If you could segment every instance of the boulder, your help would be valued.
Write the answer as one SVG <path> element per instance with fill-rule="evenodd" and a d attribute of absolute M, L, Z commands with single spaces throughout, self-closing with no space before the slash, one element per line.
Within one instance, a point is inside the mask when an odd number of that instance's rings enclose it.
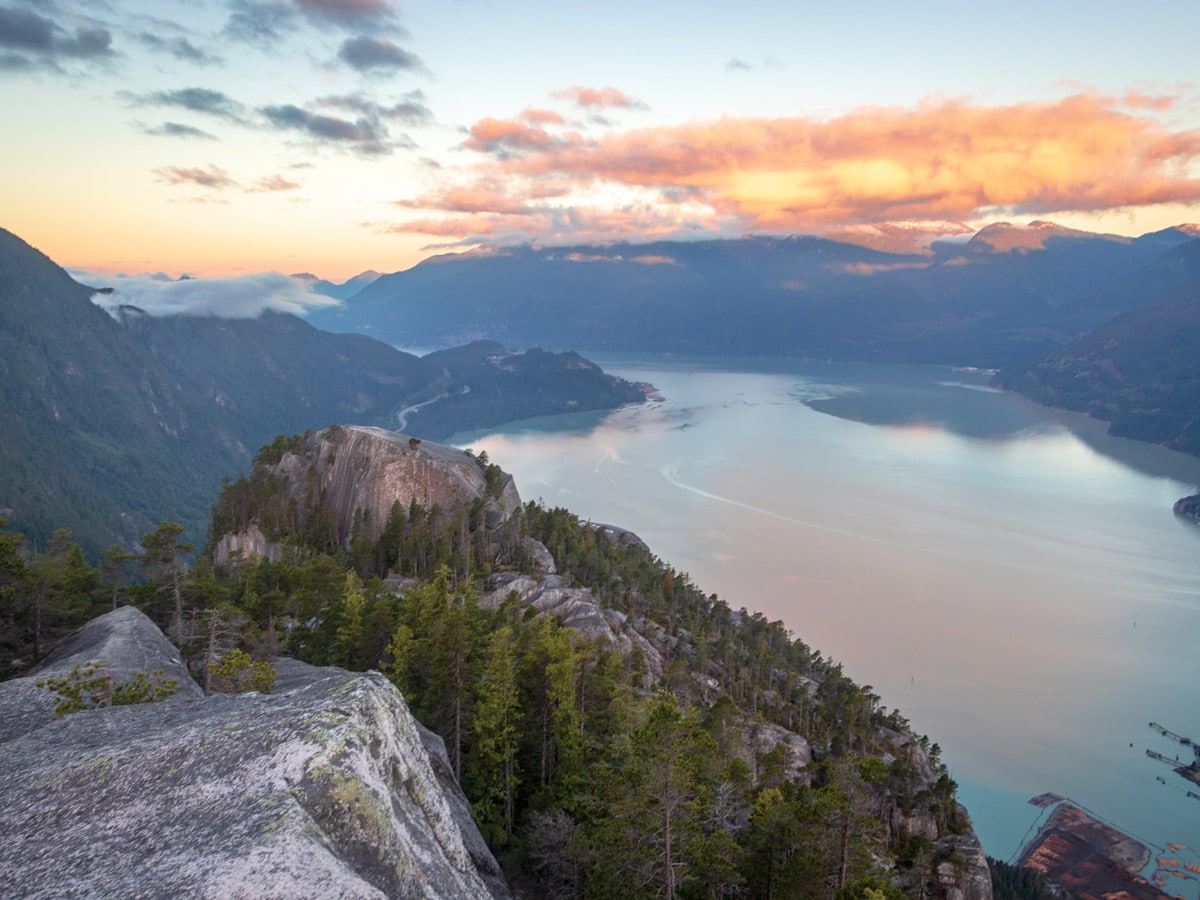
<path fill-rule="evenodd" d="M 274 693 L 202 696 L 179 667 L 177 652 L 137 610 L 120 609 L 90 623 L 32 675 L 0 684 L 0 708 L 5 726 L 1 744 L 0 881 L 9 896 L 56 898 L 68 896 L 125 897 L 509 897 L 501 872 L 478 833 L 437 740 L 414 722 L 400 693 L 378 673 L 358 674 L 282 660 Z M 162 702 L 87 710 L 55 718 L 52 699 L 36 682 L 82 661 L 103 662 L 118 681 L 156 668 L 181 678 L 176 695 Z"/>
<path fill-rule="evenodd" d="M 555 575 L 529 575 L 514 573 L 502 573 L 490 579 L 488 591 L 480 598 L 481 607 L 496 610 L 511 593 L 515 593 L 521 602 L 541 613 L 554 616 L 565 626 L 576 630 L 587 640 L 602 639 L 623 653 L 640 652 L 646 668 L 645 689 L 661 680 L 664 668 L 664 650 L 635 628 L 628 627 L 626 615 L 602 606 L 590 589 L 570 587 L 564 579 Z"/>

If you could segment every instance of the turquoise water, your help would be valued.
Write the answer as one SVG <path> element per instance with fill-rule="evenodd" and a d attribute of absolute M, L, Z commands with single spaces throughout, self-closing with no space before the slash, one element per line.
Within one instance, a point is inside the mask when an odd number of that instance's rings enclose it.
<path fill-rule="evenodd" d="M 554 417 L 455 438 L 457 444 L 483 450 L 516 478 L 522 496 L 568 507 L 584 518 L 628 527 L 707 592 L 784 621 L 801 639 L 837 661 L 940 745 L 989 854 L 1012 857 L 1039 814 L 1026 800 L 1045 791 L 1065 795 L 1159 849 L 1171 842 L 1200 846 L 1200 801 L 1186 797 L 1187 782 L 1144 754 L 1147 747 L 1172 755 L 1192 752 L 1148 729 L 1150 720 L 1200 740 L 1200 529 L 1173 516 L 1171 504 L 1200 485 L 1200 460 L 1109 437 L 1091 420 L 1061 415 L 988 388 L 986 373 L 924 367 L 656 360 L 600 357 L 607 370 L 658 386 L 664 401 L 612 413 Z M 1195 881 L 1180 881 L 1170 890 L 1196 896 Z"/>

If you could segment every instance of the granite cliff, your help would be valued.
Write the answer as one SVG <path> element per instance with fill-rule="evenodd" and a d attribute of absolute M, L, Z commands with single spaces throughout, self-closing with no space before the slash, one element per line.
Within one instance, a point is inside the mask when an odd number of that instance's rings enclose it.
<path fill-rule="evenodd" d="M 268 523 L 248 519 L 234 524 L 232 530 L 221 529 L 212 554 L 217 565 L 225 565 L 237 555 L 277 558 L 280 550 L 272 536 L 281 537 L 311 523 L 313 516 L 324 518 L 334 544 L 346 547 L 357 532 L 378 539 L 395 504 L 406 510 L 414 502 L 428 510 L 436 506 L 444 510 L 480 503 L 492 527 L 508 518 L 522 503 L 511 476 L 463 451 L 380 428 L 364 426 L 334 427 L 303 435 L 280 453 L 277 461 L 258 470 L 277 486 L 275 506 L 288 521 Z"/>
<path fill-rule="evenodd" d="M 507 885 L 470 817 L 469 805 L 450 772 L 441 740 L 413 720 L 400 693 L 378 673 L 354 673 L 281 659 L 273 693 L 203 696 L 184 668 L 176 650 L 146 616 L 129 606 L 95 619 L 65 642 L 31 675 L 0 684 L 0 791 L 6 799 L 0 812 L 0 881 L 7 895 L 30 898 L 75 896 L 316 897 L 508 897 Z M 53 698 L 37 681 L 68 674 L 73 665 L 101 661 L 117 683 L 158 668 L 178 682 L 175 695 L 162 702 L 86 710 L 56 719 Z"/>

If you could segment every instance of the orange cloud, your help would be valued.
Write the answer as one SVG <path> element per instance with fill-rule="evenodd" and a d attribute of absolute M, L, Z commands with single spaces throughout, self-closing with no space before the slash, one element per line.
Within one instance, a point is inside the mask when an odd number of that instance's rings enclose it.
<path fill-rule="evenodd" d="M 471 186 L 448 186 L 413 199 L 394 201 L 397 207 L 413 209 L 434 209 L 445 212 L 473 214 L 495 213 L 509 215 L 525 215 L 535 212 L 535 208 L 523 201 L 514 199 L 499 188 L 481 182 Z"/>
<path fill-rule="evenodd" d="M 573 86 L 569 88 L 553 92 L 552 96 L 568 100 L 581 107 L 588 108 L 643 108 L 644 104 L 627 94 L 613 87 L 598 89 L 579 86 Z"/>
<path fill-rule="evenodd" d="M 526 108 L 520 113 L 519 118 L 524 121 L 536 125 L 560 125 L 565 124 L 565 120 L 559 113 L 549 110 L 534 108 Z"/>
<path fill-rule="evenodd" d="M 539 240 L 578 239 L 579 233 L 610 227 L 615 241 L 648 224 L 651 236 L 708 233 L 823 231 L 848 225 L 903 220 L 974 219 L 999 214 L 1084 212 L 1200 201 L 1200 180 L 1191 173 L 1200 161 L 1200 130 L 1174 130 L 1158 117 L 1178 104 L 1169 97 L 1131 94 L 1119 98 L 1079 92 L 1058 101 L 986 106 L 959 99 L 926 101 L 914 109 L 863 108 L 835 118 L 733 118 L 588 136 L 557 132 L 518 120 L 484 119 L 474 126 L 465 147 L 488 155 L 487 173 L 511 203 L 541 210 L 548 231 L 538 231 Z M 455 213 L 470 212 L 461 205 L 432 202 L 424 208 Z M 554 209 L 541 204 L 537 193 L 553 184 Z M 592 99 L 585 88 L 571 88 L 571 97 Z M 597 200 L 606 192 L 623 200 Z"/>
<path fill-rule="evenodd" d="M 529 125 L 522 121 L 487 118 L 475 124 L 470 130 L 471 137 L 463 145 L 469 149 L 484 152 L 506 151 L 510 150 L 529 151 L 547 148 L 556 141 L 543 128 Z"/>

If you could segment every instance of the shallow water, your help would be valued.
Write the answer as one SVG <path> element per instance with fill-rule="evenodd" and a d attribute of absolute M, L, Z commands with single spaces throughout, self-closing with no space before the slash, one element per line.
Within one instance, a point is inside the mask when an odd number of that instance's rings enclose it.
<path fill-rule="evenodd" d="M 1200 459 L 1106 437 L 1094 421 L 1056 413 L 987 387 L 987 374 L 929 367 L 598 358 L 608 371 L 657 385 L 665 400 L 604 415 L 559 416 L 454 439 L 486 453 L 514 476 L 523 497 L 569 508 L 584 518 L 628 527 L 707 592 L 782 620 L 806 643 L 837 661 L 940 745 L 989 855 L 1009 859 L 1039 814 L 1026 800 L 1045 791 L 1062 794 L 1160 849 L 1169 841 L 1200 846 L 1200 802 L 1185 795 L 1189 784 L 1143 752 L 1148 747 L 1189 760 L 1192 751 L 1148 729 L 1150 720 L 1200 740 L 1200 528 L 1174 517 L 1171 504 L 1200 485 Z M 1197 881 L 1181 881 L 1170 889 L 1195 898 Z"/>

